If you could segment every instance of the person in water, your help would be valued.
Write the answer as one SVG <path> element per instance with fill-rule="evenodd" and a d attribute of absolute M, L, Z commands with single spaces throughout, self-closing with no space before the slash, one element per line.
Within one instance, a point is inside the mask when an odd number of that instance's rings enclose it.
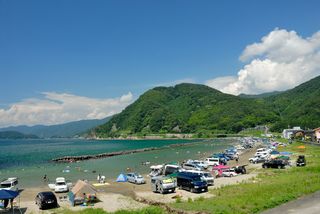
<path fill-rule="evenodd" d="M 48 181 L 47 175 L 45 174 L 43 178 L 43 181 L 46 182 Z"/>

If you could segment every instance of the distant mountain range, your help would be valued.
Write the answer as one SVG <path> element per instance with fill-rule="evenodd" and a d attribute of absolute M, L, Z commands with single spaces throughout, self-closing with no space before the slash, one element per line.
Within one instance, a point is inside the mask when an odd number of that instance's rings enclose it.
<path fill-rule="evenodd" d="M 95 129 L 93 135 L 99 137 L 115 137 L 135 134 L 166 133 L 235 133 L 240 131 L 245 128 L 253 127 L 257 125 L 269 125 L 273 131 L 279 131 L 290 126 L 300 126 L 304 128 L 314 128 L 320 126 L 320 76 L 319 76 L 290 90 L 282 92 L 274 92 L 255 96 L 246 95 L 236 96 L 224 93 L 204 85 L 182 83 L 173 87 L 156 87 L 146 92 L 137 100 L 126 108 L 119 114 L 115 115 L 111 120 Z"/>
<path fill-rule="evenodd" d="M 13 131 L 0 131 L 0 139 L 34 139 L 39 138 L 35 135 L 29 134 L 24 134 L 19 132 Z"/>
<path fill-rule="evenodd" d="M 69 138 L 74 137 L 74 136 L 83 134 L 94 128 L 107 122 L 112 117 L 108 117 L 103 119 L 83 120 L 56 125 L 44 126 L 46 125 L 26 126 L 15 126 L 3 128 L 0 128 L 0 132 L 4 132 L 10 131 L 17 132 L 23 135 L 32 136 L 36 138 Z M 31 137 L 27 137 L 25 138 L 29 138 Z"/>

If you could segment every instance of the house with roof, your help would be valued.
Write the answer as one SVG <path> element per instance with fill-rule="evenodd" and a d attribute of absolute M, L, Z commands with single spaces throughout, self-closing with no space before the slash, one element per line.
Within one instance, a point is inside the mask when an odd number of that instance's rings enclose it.
<path fill-rule="evenodd" d="M 319 144 L 320 142 L 320 127 L 315 129 L 314 129 L 316 140 Z"/>
<path fill-rule="evenodd" d="M 295 134 L 299 132 L 303 132 L 303 130 L 299 127 L 294 127 L 291 129 L 284 129 L 282 133 L 283 137 L 283 138 L 288 139 L 290 139 L 295 136 Z"/>

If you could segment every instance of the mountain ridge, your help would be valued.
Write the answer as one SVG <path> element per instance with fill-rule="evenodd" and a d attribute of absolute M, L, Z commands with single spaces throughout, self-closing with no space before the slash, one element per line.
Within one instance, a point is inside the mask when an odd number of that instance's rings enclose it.
<path fill-rule="evenodd" d="M 29 134 L 24 134 L 20 132 L 14 131 L 0 131 L 0 139 L 38 139 L 39 137 L 35 135 Z"/>
<path fill-rule="evenodd" d="M 293 126 L 298 125 L 305 126 L 309 128 L 320 126 L 320 113 L 316 106 L 319 106 L 320 88 L 320 75 L 292 89 L 282 92 L 263 97 L 251 98 L 246 98 L 223 93 L 217 90 L 204 85 L 187 83 L 183 83 L 175 86 L 167 87 L 158 87 L 148 90 L 143 94 L 133 103 L 126 108 L 120 113 L 116 115 L 108 122 L 98 127 L 94 130 L 94 134 L 100 137 L 113 137 L 137 134 L 145 135 L 151 133 L 197 133 L 201 132 L 220 133 L 236 133 L 245 128 L 253 127 L 257 125 L 269 125 L 274 130 L 278 131 L 291 125 Z"/>
<path fill-rule="evenodd" d="M 74 137 L 74 136 L 83 134 L 96 127 L 103 124 L 108 121 L 111 117 L 106 117 L 108 118 L 100 119 L 84 120 L 74 121 L 66 123 L 54 125 L 40 125 L 28 126 L 24 125 L 18 126 L 12 126 L 8 127 L 0 128 L 0 131 L 13 131 L 20 132 L 20 133 L 28 135 L 28 134 L 35 135 L 41 138 L 69 138 Z"/>

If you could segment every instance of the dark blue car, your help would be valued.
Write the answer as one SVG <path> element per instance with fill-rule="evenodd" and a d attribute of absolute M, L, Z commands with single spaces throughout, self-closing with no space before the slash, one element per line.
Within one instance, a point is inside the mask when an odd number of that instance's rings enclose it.
<path fill-rule="evenodd" d="M 208 186 L 206 181 L 202 180 L 201 176 L 197 174 L 185 172 L 179 172 L 177 175 L 177 185 L 180 189 L 184 189 L 194 193 L 195 192 L 199 193 L 208 191 Z"/>

